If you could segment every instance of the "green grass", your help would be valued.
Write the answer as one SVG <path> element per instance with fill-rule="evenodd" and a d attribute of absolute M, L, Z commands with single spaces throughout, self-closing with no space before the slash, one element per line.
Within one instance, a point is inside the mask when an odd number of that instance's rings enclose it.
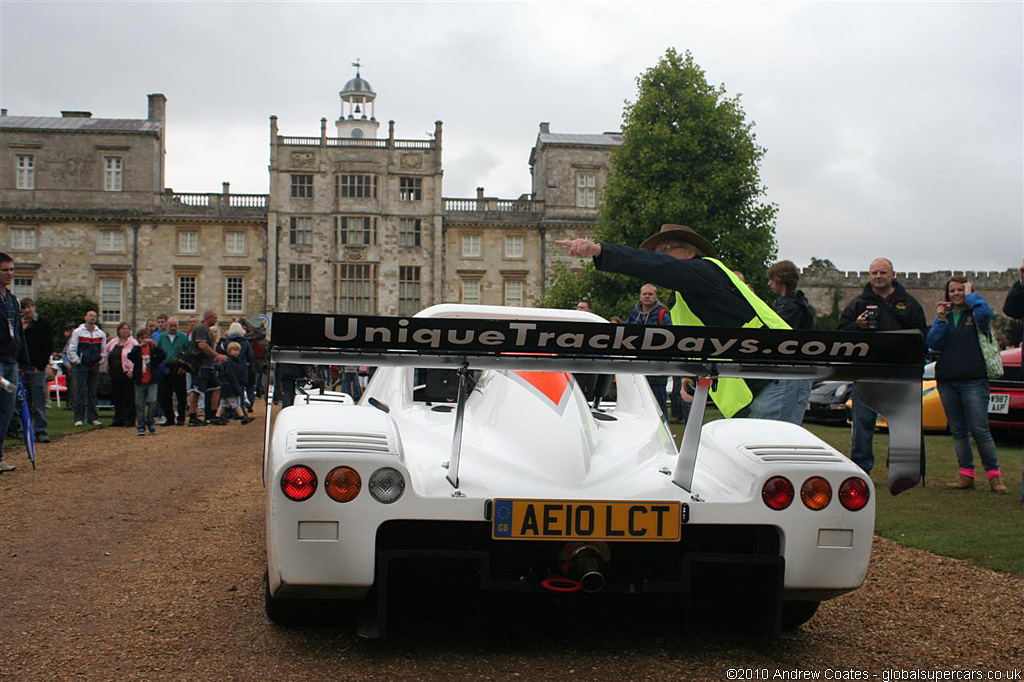
<path fill-rule="evenodd" d="M 101 428 L 87 423 L 80 427 L 74 427 L 73 410 L 63 408 L 68 403 L 62 402 L 62 407 L 58 408 L 54 400 L 52 406 L 47 414 L 48 420 L 47 432 L 52 440 L 69 433 L 78 433 Z M 5 439 L 4 444 L 5 448 L 13 446 L 23 446 L 25 442 L 21 439 Z M 100 410 L 100 418 L 105 425 L 109 425 L 113 412 Z M 43 448 L 46 444 L 40 444 L 38 448 Z M 42 453 L 38 449 L 37 454 Z"/>
<path fill-rule="evenodd" d="M 946 490 L 945 484 L 957 479 L 958 469 L 950 435 L 925 435 L 927 470 L 925 483 L 896 496 L 889 495 L 885 460 L 888 444 L 888 434 L 876 433 L 874 443 L 876 463 L 871 475 L 876 489 L 876 532 L 881 536 L 940 555 L 965 559 L 977 565 L 1000 571 L 1024 575 L 1024 509 L 1020 495 L 1023 455 L 1024 433 L 995 433 L 999 461 L 1005 483 L 1010 489 L 1010 495 L 991 494 L 975 449 L 975 464 L 978 474 L 976 491 Z M 805 424 L 808 429 L 833 447 L 849 456 L 850 428 Z M 709 409 L 709 418 L 718 418 L 718 414 Z M 679 435 L 682 428 L 673 424 L 672 429 Z"/>

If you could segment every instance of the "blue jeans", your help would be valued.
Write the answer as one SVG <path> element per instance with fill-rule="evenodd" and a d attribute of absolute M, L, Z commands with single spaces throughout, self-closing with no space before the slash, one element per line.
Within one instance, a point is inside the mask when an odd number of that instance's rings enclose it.
<path fill-rule="evenodd" d="M 877 413 L 857 399 L 856 385 L 854 385 L 852 396 L 853 403 L 852 418 L 851 451 L 851 460 L 869 474 L 874 465 L 873 445 L 873 437 L 877 419 Z"/>
<path fill-rule="evenodd" d="M 14 411 L 17 394 L 0 389 L 0 460 L 3 460 L 2 444 L 6 436 Z M 0 361 L 0 375 L 16 386 L 19 380 L 18 375 L 18 362 L 13 363 Z"/>
<path fill-rule="evenodd" d="M 797 425 L 801 425 L 808 405 L 812 384 L 811 380 L 792 380 L 785 383 L 789 383 L 792 394 L 790 405 L 791 408 L 789 413 L 784 419 L 789 422 Z"/>
<path fill-rule="evenodd" d="M 998 475 L 999 467 L 995 443 L 989 428 L 988 417 L 989 387 L 987 378 L 965 381 L 938 382 L 938 390 L 952 436 L 959 467 L 962 474 L 973 476 L 974 469 L 973 454 L 968 436 L 973 434 L 984 469 L 992 475 Z"/>
<path fill-rule="evenodd" d="M 25 369 L 23 378 L 34 424 L 34 434 L 37 439 L 41 436 L 48 436 L 48 422 L 46 406 L 47 391 L 45 371 L 40 371 L 31 366 Z"/>
<path fill-rule="evenodd" d="M 97 400 L 97 391 L 99 372 L 99 366 L 91 369 L 79 365 L 74 367 L 74 380 L 75 389 L 74 402 L 74 421 L 98 421 Z"/>
<path fill-rule="evenodd" d="M 654 395 L 656 401 L 661 410 L 661 414 L 664 418 L 668 419 L 667 402 L 667 378 L 662 376 L 648 377 L 648 382 Z"/>
<path fill-rule="evenodd" d="M 138 429 L 142 429 L 146 426 L 153 426 L 157 404 L 158 386 L 157 382 L 149 384 L 133 384 L 134 390 L 134 395 L 136 422 Z"/>
<path fill-rule="evenodd" d="M 793 411 L 792 405 L 795 393 L 791 386 L 789 381 L 775 380 L 769 382 L 754 398 L 750 406 L 749 418 L 783 421 L 790 421 L 790 416 Z"/>

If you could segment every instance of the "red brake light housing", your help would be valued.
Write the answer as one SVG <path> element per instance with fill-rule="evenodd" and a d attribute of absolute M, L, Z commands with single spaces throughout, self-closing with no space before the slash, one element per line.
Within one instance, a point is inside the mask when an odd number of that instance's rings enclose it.
<path fill-rule="evenodd" d="M 846 479 L 841 485 L 838 494 L 838 498 L 842 506 L 846 509 L 852 511 L 858 511 L 864 508 L 870 499 L 870 488 L 866 481 L 860 478 L 854 477 Z"/>
<path fill-rule="evenodd" d="M 775 476 L 766 480 L 762 488 L 762 498 L 765 504 L 771 509 L 778 511 L 786 509 L 793 501 L 795 494 L 793 485 L 787 478 L 780 476 Z"/>
<path fill-rule="evenodd" d="M 818 476 L 814 476 L 806 480 L 802 485 L 800 491 L 801 500 L 806 507 L 814 511 L 822 510 L 831 502 L 832 496 L 832 488 L 828 481 L 822 477 Z"/>
<path fill-rule="evenodd" d="M 359 493 L 361 489 L 361 478 L 357 471 L 347 466 L 340 466 L 331 470 L 325 478 L 325 489 L 329 497 L 338 502 L 344 503 L 353 500 Z"/>
<path fill-rule="evenodd" d="M 302 465 L 295 465 L 285 471 L 281 478 L 281 490 L 287 498 L 294 501 L 304 501 L 310 498 L 316 491 L 318 484 L 317 476 L 309 467 Z"/>

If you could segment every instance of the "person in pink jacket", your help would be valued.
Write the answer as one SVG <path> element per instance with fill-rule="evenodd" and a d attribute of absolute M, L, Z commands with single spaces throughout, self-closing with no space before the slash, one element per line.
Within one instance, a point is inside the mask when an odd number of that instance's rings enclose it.
<path fill-rule="evenodd" d="M 114 406 L 114 416 L 111 426 L 133 427 L 135 420 L 135 402 L 132 376 L 133 364 L 128 356 L 132 349 L 139 344 L 132 335 L 129 323 L 122 322 L 117 326 L 116 335 L 105 346 L 107 369 L 111 382 L 112 399 Z"/>

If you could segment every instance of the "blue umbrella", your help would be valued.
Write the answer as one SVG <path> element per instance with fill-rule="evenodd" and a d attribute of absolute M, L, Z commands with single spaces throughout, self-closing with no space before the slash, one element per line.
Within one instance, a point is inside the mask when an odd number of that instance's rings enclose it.
<path fill-rule="evenodd" d="M 21 406 L 21 411 L 22 429 L 25 443 L 29 458 L 33 469 L 35 469 L 35 445 L 34 426 L 31 415 L 31 411 L 27 397 L 26 390 L 24 382 L 19 380 L 18 391 L 18 396 Z"/>

